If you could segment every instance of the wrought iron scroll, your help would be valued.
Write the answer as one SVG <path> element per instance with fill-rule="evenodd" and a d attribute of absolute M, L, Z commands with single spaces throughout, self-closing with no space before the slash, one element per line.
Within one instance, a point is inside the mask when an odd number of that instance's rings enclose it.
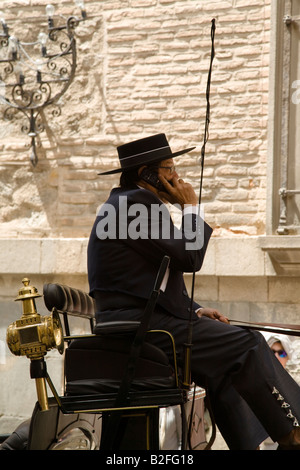
<path fill-rule="evenodd" d="M 73 80 L 76 68 L 76 41 L 73 33 L 78 24 L 87 17 L 84 9 L 81 20 L 73 16 L 69 17 L 63 26 L 54 26 L 53 17 L 48 17 L 48 29 L 47 33 L 40 32 L 37 41 L 29 43 L 22 42 L 10 34 L 9 29 L 2 18 L 2 31 L 0 35 L 0 102 L 6 106 L 4 113 L 4 119 L 12 121 L 20 115 L 24 118 L 21 130 L 29 136 L 31 140 L 30 144 L 31 148 L 30 161 L 35 166 L 38 161 L 37 150 L 37 136 L 45 129 L 43 109 L 52 106 L 52 116 L 58 116 L 61 112 L 59 100 L 69 87 Z"/>

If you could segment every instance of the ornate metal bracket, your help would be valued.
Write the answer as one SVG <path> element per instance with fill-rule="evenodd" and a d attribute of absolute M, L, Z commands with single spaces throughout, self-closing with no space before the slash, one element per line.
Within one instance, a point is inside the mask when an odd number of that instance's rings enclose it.
<path fill-rule="evenodd" d="M 284 23 L 288 26 L 294 22 L 300 21 L 300 16 L 295 16 L 285 15 L 283 19 Z"/>
<path fill-rule="evenodd" d="M 279 225 L 277 229 L 278 234 L 281 235 L 286 235 L 290 232 L 289 231 L 288 227 L 286 226 L 287 220 L 287 197 L 290 197 L 295 195 L 300 194 L 300 190 L 288 190 L 285 188 L 280 188 L 279 190 L 279 194 L 281 198 L 281 209 L 279 221 Z"/>
<path fill-rule="evenodd" d="M 54 10 L 51 4 L 46 7 L 46 12 L 48 16 L 48 29 L 47 34 L 43 32 L 39 33 L 37 42 L 26 43 L 9 34 L 9 30 L 4 20 L 1 20 L 3 31 L 0 35 L 0 102 L 7 106 L 4 112 L 4 119 L 13 120 L 17 114 L 21 113 L 26 118 L 21 130 L 31 138 L 31 152 L 30 157 L 31 163 L 35 166 L 38 161 L 36 146 L 36 138 L 45 128 L 41 113 L 45 107 L 53 106 L 52 116 L 56 116 L 60 114 L 59 98 L 64 94 L 71 84 L 75 74 L 76 64 L 76 44 L 74 32 L 80 21 L 84 21 L 86 17 L 83 1 L 77 1 L 81 9 L 81 19 L 74 16 L 69 17 L 64 25 L 55 26 L 53 18 Z"/>

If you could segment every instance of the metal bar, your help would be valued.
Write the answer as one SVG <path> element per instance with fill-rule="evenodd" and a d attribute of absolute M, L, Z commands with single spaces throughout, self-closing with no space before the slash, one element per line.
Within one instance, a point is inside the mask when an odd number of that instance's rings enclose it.
<path fill-rule="evenodd" d="M 300 190 L 294 189 L 296 190 L 288 190 L 285 188 L 280 188 L 279 193 L 279 195 L 283 198 L 289 195 L 291 195 L 300 194 Z"/>

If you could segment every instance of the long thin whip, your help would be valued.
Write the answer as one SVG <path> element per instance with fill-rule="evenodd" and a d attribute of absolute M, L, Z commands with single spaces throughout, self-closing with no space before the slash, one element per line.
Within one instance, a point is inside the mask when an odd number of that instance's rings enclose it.
<path fill-rule="evenodd" d="M 210 90 L 213 60 L 215 55 L 214 39 L 215 37 L 215 19 L 212 19 L 211 32 L 211 51 L 210 64 L 208 74 L 207 84 L 206 91 L 206 110 L 205 125 L 203 143 L 201 150 L 201 165 L 200 184 L 198 204 L 198 220 L 199 220 L 202 195 L 203 177 L 205 153 L 206 144 L 208 140 L 209 136 L 210 112 Z M 188 329 L 187 341 L 184 345 L 185 349 L 184 367 L 183 386 L 188 389 L 190 385 L 190 370 L 191 358 L 192 340 L 193 332 L 192 317 L 194 297 L 195 281 L 195 273 L 196 275 L 195 263 L 194 262 L 194 266 L 192 278 L 191 298 L 190 309 L 190 313 Z M 197 236 L 197 230 L 196 232 L 196 238 Z"/>

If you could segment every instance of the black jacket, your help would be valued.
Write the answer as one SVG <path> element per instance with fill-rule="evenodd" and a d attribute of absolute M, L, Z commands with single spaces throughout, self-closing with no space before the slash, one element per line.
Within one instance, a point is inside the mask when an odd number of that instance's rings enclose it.
<path fill-rule="evenodd" d="M 183 272 L 190 272 L 197 271 L 201 268 L 212 229 L 196 214 L 188 214 L 183 217 L 181 230 L 177 229 L 172 222 L 168 209 L 155 194 L 150 191 L 136 187 L 136 189 L 124 190 L 120 188 L 113 189 L 107 201 L 100 209 L 91 232 L 88 247 L 88 273 L 90 288 L 90 295 L 94 295 L 96 291 L 115 294 L 120 293 L 133 295 L 138 298 L 147 299 L 151 293 L 161 261 L 164 255 L 170 256 L 169 276 L 165 291 L 160 294 L 157 303 L 173 316 L 185 319 L 189 317 L 190 301 L 183 278 Z M 196 224 L 198 220 L 198 237 L 196 240 Z M 194 309 L 199 308 L 198 304 L 194 302 Z"/>

